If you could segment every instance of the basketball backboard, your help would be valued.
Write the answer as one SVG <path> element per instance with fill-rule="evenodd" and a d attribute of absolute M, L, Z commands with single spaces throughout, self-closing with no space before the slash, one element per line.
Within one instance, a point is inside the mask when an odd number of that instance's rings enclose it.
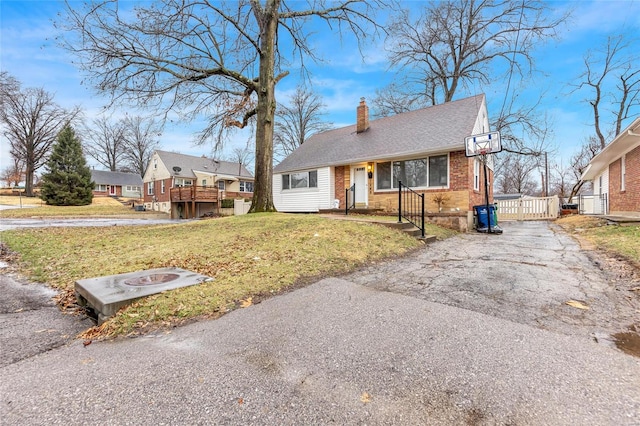
<path fill-rule="evenodd" d="M 470 157 L 500 152 L 502 149 L 500 136 L 499 132 L 491 132 L 477 135 L 473 135 L 465 138 L 465 144 L 466 156 Z"/>

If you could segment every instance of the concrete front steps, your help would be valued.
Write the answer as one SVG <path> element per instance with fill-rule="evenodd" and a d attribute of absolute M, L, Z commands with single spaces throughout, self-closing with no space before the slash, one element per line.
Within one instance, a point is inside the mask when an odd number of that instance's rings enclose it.
<path fill-rule="evenodd" d="M 436 237 L 433 235 L 425 235 L 422 239 L 420 229 L 408 222 L 397 223 L 397 221 L 380 219 L 380 220 L 370 217 L 364 217 L 357 214 L 349 215 L 345 215 L 343 210 L 330 210 L 328 211 L 322 211 L 319 213 L 321 216 L 336 220 L 347 220 L 372 223 L 392 228 L 405 233 L 410 236 L 414 237 L 428 244 L 436 241 Z"/>
<path fill-rule="evenodd" d="M 433 235 L 429 235 L 425 234 L 424 238 L 421 237 L 421 231 L 419 228 L 408 222 L 399 223 L 395 222 L 389 222 L 379 221 L 378 224 L 399 230 L 426 243 L 431 243 L 436 241 L 436 237 Z"/>

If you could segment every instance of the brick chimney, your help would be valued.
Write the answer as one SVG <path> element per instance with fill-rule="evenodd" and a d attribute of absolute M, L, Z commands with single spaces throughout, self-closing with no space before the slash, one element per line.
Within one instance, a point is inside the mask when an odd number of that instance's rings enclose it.
<path fill-rule="evenodd" d="M 364 97 L 362 97 L 359 104 L 357 108 L 357 133 L 361 133 L 369 129 L 369 110 Z"/>

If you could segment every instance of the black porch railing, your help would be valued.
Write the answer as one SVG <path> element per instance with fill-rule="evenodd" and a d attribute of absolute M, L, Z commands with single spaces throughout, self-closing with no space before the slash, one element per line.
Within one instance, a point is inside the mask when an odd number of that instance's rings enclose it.
<path fill-rule="evenodd" d="M 399 189 L 398 196 L 398 223 L 402 223 L 403 218 L 421 230 L 421 237 L 425 238 L 424 201 L 424 194 L 420 194 L 416 192 L 409 187 L 404 185 L 399 180 L 398 185 Z"/>
<path fill-rule="evenodd" d="M 353 208 L 355 208 L 355 183 L 349 188 L 345 189 L 345 215 L 348 215 L 348 211 Z"/>

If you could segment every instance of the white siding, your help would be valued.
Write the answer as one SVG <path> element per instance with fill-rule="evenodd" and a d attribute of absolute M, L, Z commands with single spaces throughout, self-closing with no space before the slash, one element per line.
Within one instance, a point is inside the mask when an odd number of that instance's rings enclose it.
<path fill-rule="evenodd" d="M 594 201 L 593 208 L 593 213 L 598 214 L 608 214 L 609 184 L 609 171 L 608 166 L 602 173 L 595 177 L 593 184 Z"/>
<path fill-rule="evenodd" d="M 314 188 L 296 189 L 282 190 L 282 174 L 273 174 L 273 194 L 274 204 L 277 210 L 283 212 L 316 212 L 320 209 L 328 209 L 332 207 L 334 191 L 331 189 L 334 187 L 333 168 L 327 167 L 317 169 L 318 187 Z"/>
<path fill-rule="evenodd" d="M 145 172 L 143 179 L 143 183 L 170 178 L 171 174 L 167 168 L 161 160 L 158 154 L 154 152 L 154 153 Z M 160 192 L 160 187 L 156 189 Z M 153 167 L 155 163 L 157 166 Z"/>

